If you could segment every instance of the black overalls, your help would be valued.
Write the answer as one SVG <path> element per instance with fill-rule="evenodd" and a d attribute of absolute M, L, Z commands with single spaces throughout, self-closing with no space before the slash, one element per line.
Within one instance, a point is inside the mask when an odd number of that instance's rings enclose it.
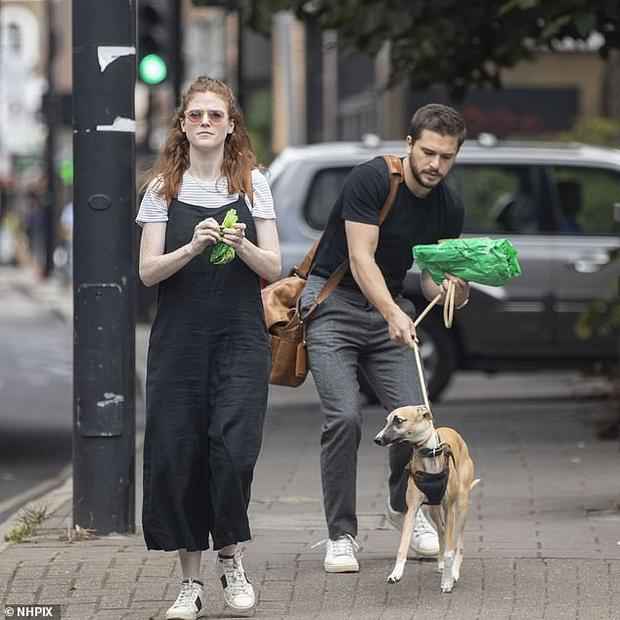
<path fill-rule="evenodd" d="M 159 285 L 157 314 L 151 330 L 147 365 L 146 424 L 144 459 L 143 529 L 148 549 L 196 551 L 209 548 L 209 533 L 215 549 L 251 538 L 247 515 L 253 471 L 261 444 L 271 359 L 260 294 L 259 277 L 237 257 L 226 265 L 214 265 L 208 262 L 212 247 L 208 249 Z M 190 242 L 196 224 L 207 217 L 213 217 L 221 224 L 229 208 L 236 208 L 240 223 L 246 223 L 246 237 L 256 244 L 256 227 L 242 194 L 237 201 L 217 209 L 209 209 L 173 200 L 170 206 L 166 233 L 165 252 L 170 252 Z"/>

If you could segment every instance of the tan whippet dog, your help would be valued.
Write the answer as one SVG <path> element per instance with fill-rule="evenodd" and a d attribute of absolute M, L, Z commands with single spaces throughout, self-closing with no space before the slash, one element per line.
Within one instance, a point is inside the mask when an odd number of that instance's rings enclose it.
<path fill-rule="evenodd" d="M 386 426 L 377 434 L 374 441 L 379 445 L 386 446 L 406 441 L 415 447 L 409 466 L 409 477 L 406 496 L 407 510 L 404 519 L 395 567 L 387 580 L 390 584 L 398 582 L 403 574 L 414 523 L 415 514 L 425 500 L 430 504 L 430 515 L 438 533 L 440 552 L 438 558 L 438 570 L 442 573 L 441 592 L 451 592 L 460 575 L 460 570 L 463 557 L 463 539 L 465 523 L 469 505 L 469 493 L 480 480 L 474 478 L 474 465 L 465 442 L 455 430 L 447 427 L 435 429 L 431 412 L 425 405 L 400 407 L 387 416 Z"/>

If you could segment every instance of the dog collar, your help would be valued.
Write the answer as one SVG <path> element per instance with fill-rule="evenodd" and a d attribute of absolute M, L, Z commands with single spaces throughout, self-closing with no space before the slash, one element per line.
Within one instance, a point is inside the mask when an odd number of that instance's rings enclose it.
<path fill-rule="evenodd" d="M 414 444 L 414 448 L 421 457 L 428 458 L 434 458 L 443 454 L 448 447 L 441 439 L 440 435 L 433 429 L 431 429 L 431 433 L 428 437 L 418 444 Z M 427 448 L 423 446 L 434 436 L 437 444 L 436 448 Z"/>
<path fill-rule="evenodd" d="M 426 458 L 434 458 L 441 455 L 445 452 L 448 447 L 448 445 L 444 443 L 440 443 L 437 447 L 433 448 L 423 448 L 425 447 L 415 448 L 420 456 Z"/>

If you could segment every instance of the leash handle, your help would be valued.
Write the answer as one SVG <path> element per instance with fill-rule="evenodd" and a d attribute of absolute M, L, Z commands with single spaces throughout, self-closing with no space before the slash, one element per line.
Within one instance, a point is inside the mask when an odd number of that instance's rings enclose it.
<path fill-rule="evenodd" d="M 455 303 L 456 285 L 453 281 L 449 281 L 448 288 L 444 305 L 443 311 L 444 325 L 448 328 L 452 327 L 455 307 Z M 414 322 L 414 327 L 417 327 L 418 325 L 436 304 L 441 300 L 443 293 L 440 293 L 429 303 L 422 313 L 418 316 Z"/>
<path fill-rule="evenodd" d="M 448 283 L 448 289 L 446 293 L 446 297 L 443 310 L 444 325 L 448 328 L 452 326 L 454 314 L 455 305 L 455 301 L 456 285 L 451 279 Z"/>

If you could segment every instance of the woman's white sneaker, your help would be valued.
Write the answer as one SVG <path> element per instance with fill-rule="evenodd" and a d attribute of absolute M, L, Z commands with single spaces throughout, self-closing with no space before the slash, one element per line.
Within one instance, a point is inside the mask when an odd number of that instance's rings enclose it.
<path fill-rule="evenodd" d="M 166 620 L 196 620 L 206 615 L 206 611 L 203 584 L 199 581 L 190 579 L 182 580 L 180 592 L 174 604 L 166 612 Z"/>
<path fill-rule="evenodd" d="M 218 555 L 216 563 L 216 571 L 222 585 L 226 604 L 235 611 L 247 611 L 252 609 L 256 603 L 255 593 L 252 585 L 247 578 L 242 563 L 242 557 L 240 553 L 236 553 L 233 557 L 223 557 Z"/>
<path fill-rule="evenodd" d="M 348 534 L 338 537 L 336 540 L 326 539 L 326 552 L 324 562 L 324 568 L 327 573 L 359 572 L 359 564 L 354 553 L 359 550 L 359 546 L 353 537 Z"/>

